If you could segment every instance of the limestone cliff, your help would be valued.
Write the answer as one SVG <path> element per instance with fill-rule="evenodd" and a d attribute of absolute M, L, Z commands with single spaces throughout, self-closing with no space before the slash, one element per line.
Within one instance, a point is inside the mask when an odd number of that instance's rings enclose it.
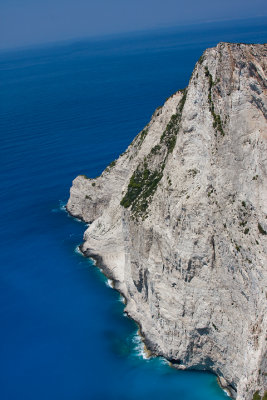
<path fill-rule="evenodd" d="M 126 312 L 140 324 L 147 347 L 155 354 L 164 356 L 178 368 L 188 368 L 214 371 L 238 400 L 251 400 L 258 390 L 260 400 L 267 388 L 267 191 L 267 144 L 266 63 L 267 45 L 255 45 L 220 43 L 217 47 L 206 50 L 196 65 L 187 88 L 174 94 L 162 107 L 156 110 L 149 123 L 123 154 L 96 179 L 79 176 L 74 180 L 67 206 L 69 213 L 91 223 L 84 235 L 84 242 L 81 248 L 85 255 L 95 257 L 102 265 L 106 274 L 114 280 L 115 286 L 127 299 Z"/>

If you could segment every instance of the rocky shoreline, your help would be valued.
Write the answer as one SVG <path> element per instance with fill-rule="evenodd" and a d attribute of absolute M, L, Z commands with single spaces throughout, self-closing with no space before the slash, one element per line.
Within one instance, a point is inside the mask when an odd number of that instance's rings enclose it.
<path fill-rule="evenodd" d="M 116 290 L 123 298 L 125 306 L 127 306 L 127 299 L 124 294 L 119 288 L 118 281 L 115 280 L 111 272 L 108 267 L 104 264 L 101 256 L 97 254 L 91 253 L 88 248 L 84 253 L 81 244 L 79 247 L 80 252 L 86 257 L 94 261 L 94 265 L 112 282 L 111 285 L 112 289 Z M 156 345 L 152 343 L 146 339 L 144 332 L 142 331 L 142 327 L 140 323 L 133 318 L 132 318 L 130 314 L 126 311 L 126 315 L 136 323 L 138 327 L 138 334 L 143 343 L 144 347 L 144 352 L 148 358 L 153 357 L 159 357 L 159 356 L 164 358 L 164 356 L 156 353 L 155 350 Z M 225 390 L 229 397 L 233 396 L 231 389 L 227 384 L 224 379 L 217 376 L 217 380 L 220 387 Z M 176 363 L 166 359 L 172 368 L 181 369 Z M 69 215 L 73 216 L 70 212 Z"/>

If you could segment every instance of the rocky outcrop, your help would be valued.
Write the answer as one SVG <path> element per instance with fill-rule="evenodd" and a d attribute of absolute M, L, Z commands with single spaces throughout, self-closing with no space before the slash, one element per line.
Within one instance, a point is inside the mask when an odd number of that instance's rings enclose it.
<path fill-rule="evenodd" d="M 237 400 L 250 400 L 256 392 L 260 399 L 267 388 L 266 334 L 267 320 L 267 187 L 266 61 L 267 45 L 254 45 L 221 43 L 215 48 L 207 49 L 196 64 L 187 89 L 177 92 L 160 108 L 156 110 L 149 123 L 123 154 L 96 179 L 79 176 L 74 180 L 67 208 L 70 214 L 91 223 L 85 233 L 81 248 L 85 255 L 95 257 L 103 266 L 106 274 L 115 281 L 115 286 L 127 299 L 126 312 L 140 324 L 146 345 L 154 354 L 163 356 L 179 368 L 188 368 L 214 371 Z"/>

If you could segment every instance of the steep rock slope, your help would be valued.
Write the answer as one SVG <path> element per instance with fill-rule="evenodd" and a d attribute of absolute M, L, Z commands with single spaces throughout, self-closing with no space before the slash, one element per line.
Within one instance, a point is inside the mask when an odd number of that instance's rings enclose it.
<path fill-rule="evenodd" d="M 126 312 L 140 324 L 146 345 L 155 354 L 164 356 L 179 368 L 190 368 L 214 371 L 237 399 L 251 400 L 257 391 L 261 399 L 267 387 L 266 335 L 267 317 L 267 153 L 266 61 L 267 46 L 221 43 L 215 48 L 207 49 L 196 65 L 187 88 L 174 94 L 162 107 L 156 110 L 150 122 L 123 154 L 96 179 L 79 176 L 74 180 L 67 208 L 70 214 L 91 223 L 84 235 L 84 242 L 81 248 L 85 255 L 95 257 L 107 275 L 113 279 L 116 287 L 127 299 Z"/>

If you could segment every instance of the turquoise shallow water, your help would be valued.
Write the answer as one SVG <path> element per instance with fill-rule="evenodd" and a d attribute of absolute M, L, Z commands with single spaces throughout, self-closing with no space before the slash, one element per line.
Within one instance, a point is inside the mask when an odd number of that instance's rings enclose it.
<path fill-rule="evenodd" d="M 266 18 L 247 22 L 217 24 L 121 37 L 73 43 L 0 53 L 0 161 L 1 165 L 0 298 L 0 398 L 4 400 L 69 399 L 73 400 L 98 399 L 142 399 L 221 400 L 227 397 L 218 386 L 215 377 L 208 373 L 175 371 L 159 359 L 145 360 L 141 357 L 136 325 L 123 315 L 123 305 L 117 293 L 109 288 L 103 275 L 95 268 L 90 260 L 85 259 L 75 251 L 82 238 L 85 225 L 69 217 L 61 206 L 67 201 L 71 180 L 80 172 L 92 177 L 100 174 L 104 167 L 121 153 L 148 121 L 155 108 L 164 102 L 165 98 L 187 84 L 195 63 L 204 49 L 222 40 L 266 42 Z"/>

